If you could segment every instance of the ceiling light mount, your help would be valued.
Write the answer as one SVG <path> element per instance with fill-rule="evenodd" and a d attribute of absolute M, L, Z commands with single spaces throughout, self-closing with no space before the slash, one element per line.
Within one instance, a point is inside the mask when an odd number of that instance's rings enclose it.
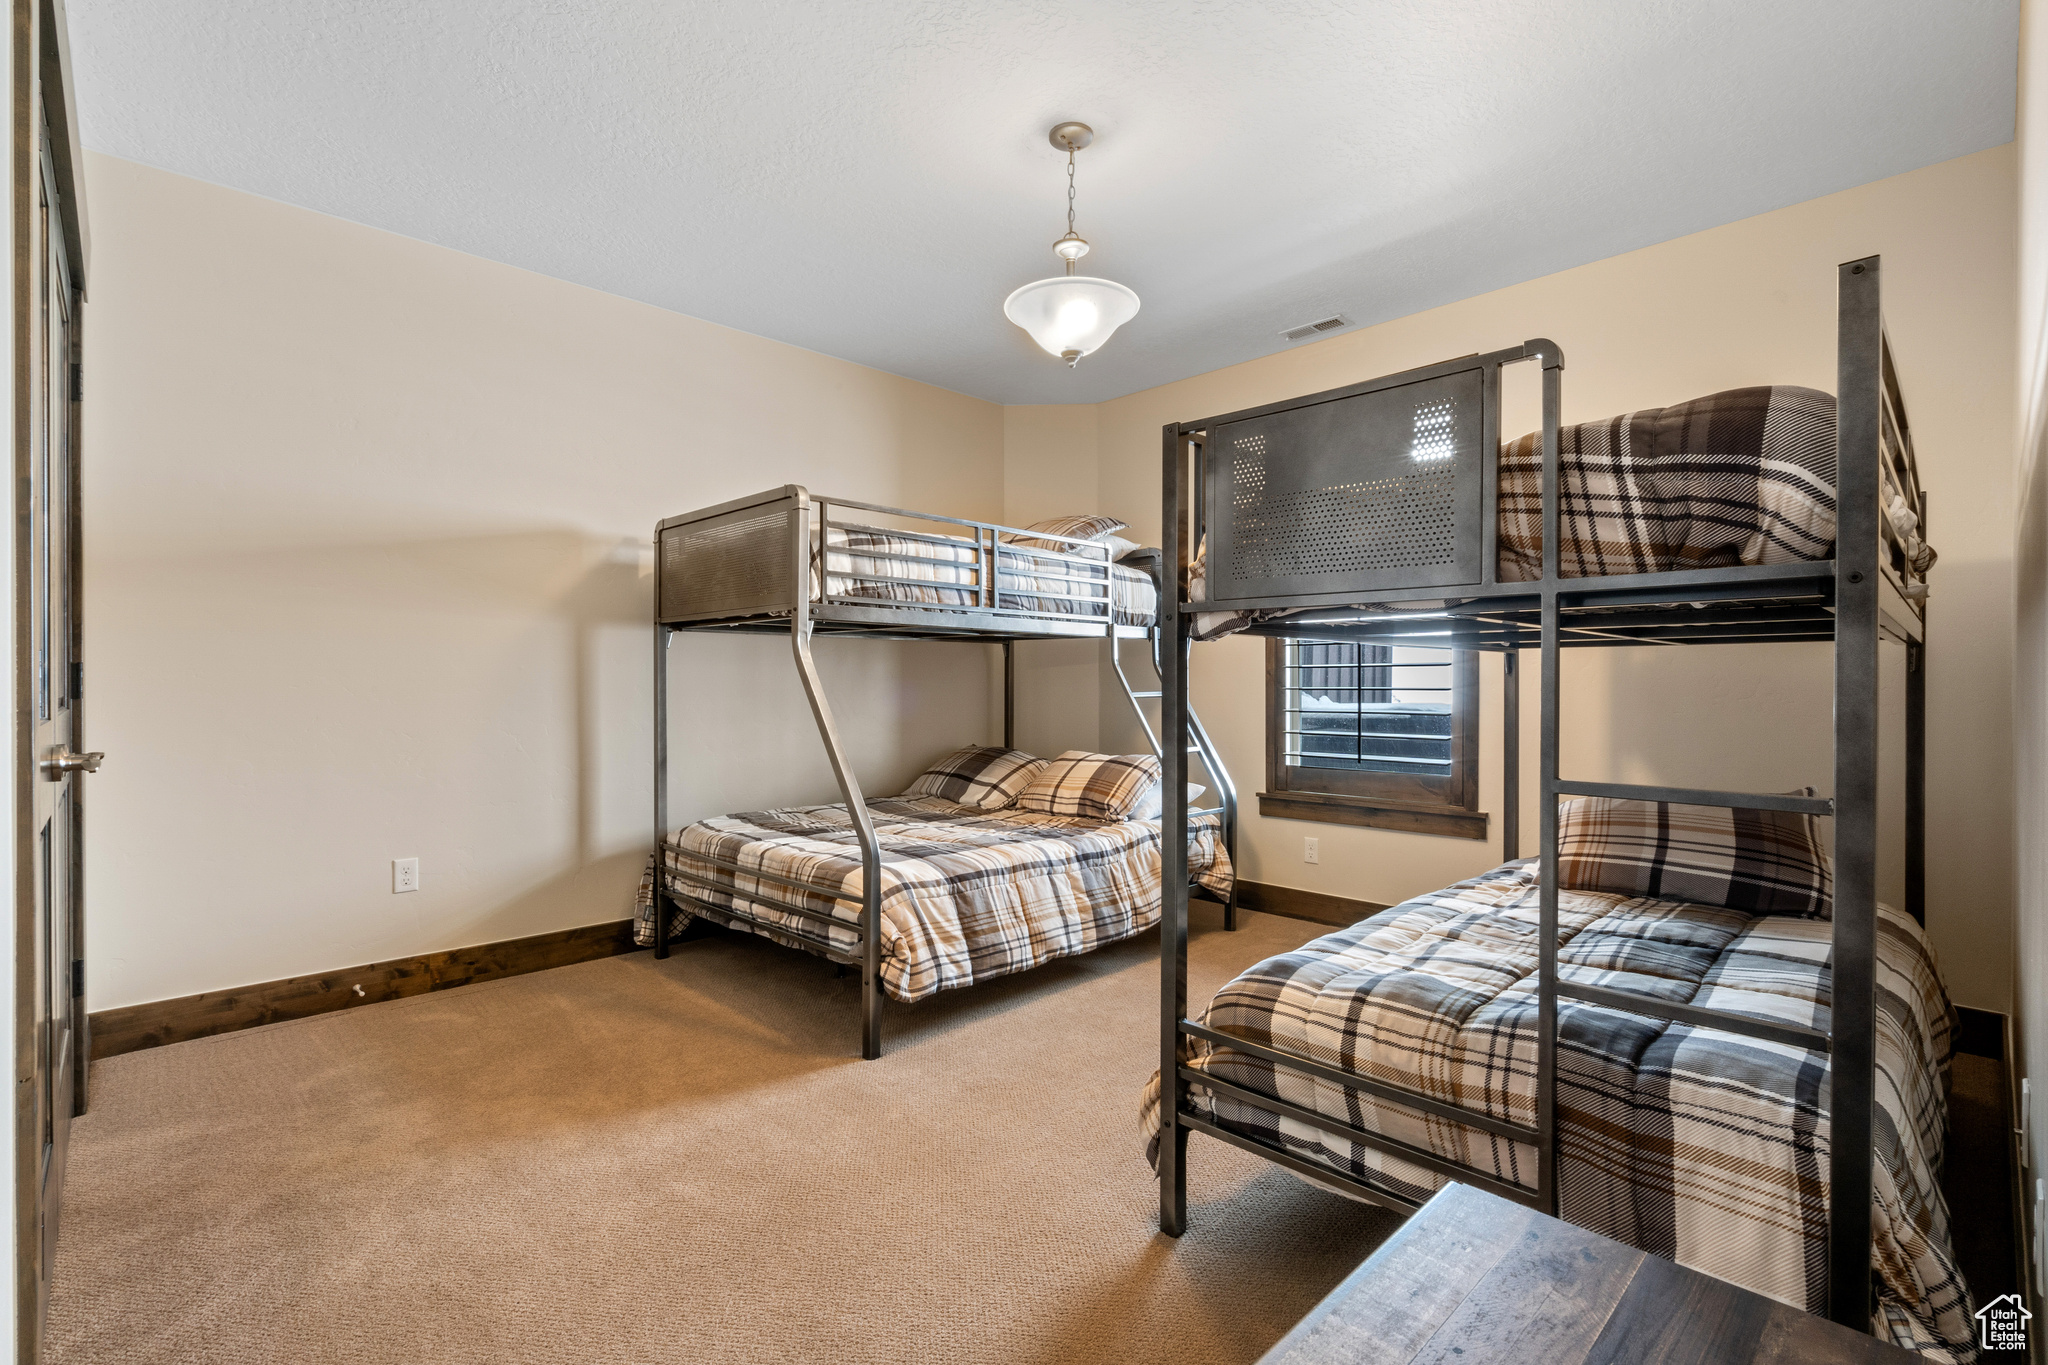
<path fill-rule="evenodd" d="M 1089 252 L 1091 246 L 1075 229 L 1075 153 L 1091 144 L 1095 135 L 1088 125 L 1071 120 L 1053 126 L 1047 137 L 1052 146 L 1067 153 L 1068 203 L 1067 232 L 1053 244 L 1054 253 L 1065 262 L 1065 275 L 1032 282 L 1013 292 L 1004 303 L 1004 316 L 1030 334 L 1040 347 L 1074 367 L 1080 358 L 1099 348 L 1120 325 L 1135 315 L 1139 308 L 1138 296 L 1127 287 L 1109 280 L 1074 274 L 1074 262 Z"/>
<path fill-rule="evenodd" d="M 1048 138 L 1052 145 L 1059 150 L 1069 152 L 1085 149 L 1093 142 L 1094 134 L 1091 126 L 1075 121 L 1067 121 L 1055 125 L 1050 131 Z"/>

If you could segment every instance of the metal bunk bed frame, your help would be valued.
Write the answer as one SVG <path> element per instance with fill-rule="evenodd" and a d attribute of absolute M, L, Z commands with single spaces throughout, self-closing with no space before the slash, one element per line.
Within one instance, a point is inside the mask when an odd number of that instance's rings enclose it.
<path fill-rule="evenodd" d="M 1187 712 L 1188 624 L 1192 611 L 1311 606 L 1324 609 L 1252 626 L 1251 633 L 1294 638 L 1387 640 L 1418 633 L 1418 623 L 1343 610 L 1352 604 L 1451 598 L 1428 643 L 1504 654 L 1504 857 L 1519 856 L 1519 650 L 1540 649 L 1540 894 L 1536 1114 L 1533 1126 L 1496 1119 L 1280 1049 L 1251 1043 L 1191 1021 L 1187 1010 L 1185 852 L 1169 846 L 1162 929 L 1160 1210 L 1162 1232 L 1185 1231 L 1187 1135 L 1199 1131 L 1366 1200 L 1405 1212 L 1416 1206 L 1373 1186 L 1222 1128 L 1187 1107 L 1187 1088 L 1194 1083 L 1433 1171 L 1556 1214 L 1556 1034 L 1560 998 L 1822 1051 L 1830 1058 L 1828 1317 L 1867 1334 L 1873 1321 L 1869 1198 L 1847 1193 L 1872 1189 L 1880 639 L 1905 645 L 1905 893 L 1908 912 L 1925 923 L 1925 591 L 1908 582 L 1905 541 L 1880 508 L 1888 484 L 1925 523 L 1926 507 L 1880 310 L 1880 258 L 1873 256 L 1838 267 L 1837 549 L 1834 560 L 1568 579 L 1559 575 L 1559 348 L 1547 339 L 1225 416 L 1164 427 L 1163 560 L 1185 585 L 1190 547 L 1208 545 L 1208 588 L 1218 585 L 1218 508 L 1228 514 L 1234 471 L 1217 453 L 1219 427 L 1435 379 L 1476 385 L 1483 417 L 1474 459 L 1458 471 L 1473 488 L 1455 567 L 1386 570 L 1383 590 L 1181 602 L 1182 590 L 1161 593 L 1167 821 L 1174 818 L 1181 774 L 1175 741 Z M 1831 1025 L 1827 1032 L 1558 979 L 1557 798 L 1577 795 L 1803 812 L 1833 817 L 1835 870 Z M 1830 641 L 1834 648 L 1834 797 L 1820 798 L 1571 781 L 1558 773 L 1560 648 L 1768 641 Z M 1536 1147 L 1539 1157 L 1534 1189 L 1201 1073 L 1185 1065 L 1183 1038 L 1204 1039 L 1366 1094 Z M 1500 368 L 1523 360 L 1542 363 L 1542 579 L 1496 581 Z"/>
<path fill-rule="evenodd" d="M 1102 638 L 1116 676 L 1158 754 L 1159 739 L 1139 701 L 1163 696 L 1163 689 L 1135 691 L 1119 653 L 1124 640 L 1148 639 L 1154 670 L 1160 666 L 1158 627 L 1116 623 L 1109 547 L 1073 537 L 811 494 L 801 486 L 789 485 L 661 521 L 655 533 L 653 807 L 656 862 L 653 909 L 656 958 L 667 958 L 671 943 L 669 902 L 747 924 L 861 973 L 861 1056 L 869 1061 L 881 1056 L 880 845 L 813 658 L 811 639 L 819 633 L 891 640 L 943 640 L 1002 645 L 1005 747 L 1015 746 L 1015 643 L 1030 639 Z M 857 944 L 850 950 L 818 932 L 765 921 L 666 886 L 671 875 L 713 892 L 728 889 L 685 868 L 669 868 L 668 763 L 669 643 L 680 631 L 785 634 L 821 740 L 861 850 L 864 889 Z M 694 861 L 710 862 L 757 882 L 747 897 L 809 924 L 845 928 L 847 923 L 814 907 L 760 890 L 760 881 L 835 901 L 843 892 L 690 853 Z M 1222 816 L 1226 849 L 1234 858 L 1237 817 L 1236 790 L 1209 736 L 1189 713 L 1191 744 L 1179 757 L 1198 756 L 1217 790 L 1218 804 L 1198 813 Z M 971 563 L 833 543 L 832 534 L 877 531 L 905 541 L 933 543 L 956 552 L 970 539 L 977 553 Z M 1062 553 L 1103 565 L 1101 575 L 1048 573 L 1044 548 L 1012 546 L 1011 536 L 1066 543 Z M 964 604 L 905 601 L 831 590 L 836 581 L 843 588 L 872 584 L 973 596 Z M 843 511 L 958 528 L 941 535 L 834 520 Z M 955 577 L 935 580 L 858 569 L 853 560 L 943 568 Z M 1016 600 L 1070 602 L 1073 610 L 1047 610 L 1017 605 Z M 1225 902 L 1226 920 L 1235 928 L 1235 892 Z M 1031 581 L 1026 588 L 1003 587 L 1005 576 Z M 1179 841 L 1181 875 L 1186 876 L 1186 845 Z M 1159 586 L 1157 552 L 1147 567 Z M 846 572 L 830 567 L 843 554 Z"/>

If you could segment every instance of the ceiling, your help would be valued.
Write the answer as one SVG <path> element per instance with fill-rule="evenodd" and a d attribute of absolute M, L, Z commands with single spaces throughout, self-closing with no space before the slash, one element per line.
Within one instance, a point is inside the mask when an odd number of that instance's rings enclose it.
<path fill-rule="evenodd" d="M 1565 7 L 1517 0 L 871 0 L 836 4 L 769 0 L 468 0 L 69 0 L 82 139 L 87 147 L 472 253 L 995 401 L 1094 402 L 1286 348 L 1280 331 L 1336 313 L 1366 325 L 2009 141 L 2014 125 L 2017 3 L 2003 0 L 1581 0 Z M 1068 117 L 1093 124 L 1099 141 L 1078 160 L 1078 229 L 1095 245 L 1083 268 L 1134 287 L 1144 307 L 1103 349 L 1070 372 L 1000 316 L 1007 292 L 1058 267 L 1049 245 L 1064 229 L 1064 162 L 1045 130 Z"/>

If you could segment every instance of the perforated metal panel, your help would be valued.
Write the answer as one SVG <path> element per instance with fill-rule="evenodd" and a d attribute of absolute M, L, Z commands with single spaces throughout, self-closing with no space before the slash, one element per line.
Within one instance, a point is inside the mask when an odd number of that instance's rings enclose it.
<path fill-rule="evenodd" d="M 792 506 L 787 500 L 746 508 L 718 517 L 667 528 L 661 536 L 661 614 L 664 621 L 712 616 L 746 616 L 793 608 Z"/>
<path fill-rule="evenodd" d="M 1481 577 L 1482 381 L 1477 369 L 1218 425 L 1210 434 L 1207 457 L 1208 595 L 1214 602 L 1475 582 Z"/>

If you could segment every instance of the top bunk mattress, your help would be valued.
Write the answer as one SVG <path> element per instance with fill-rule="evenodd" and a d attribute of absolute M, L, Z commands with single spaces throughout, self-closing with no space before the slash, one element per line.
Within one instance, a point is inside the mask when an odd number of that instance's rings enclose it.
<path fill-rule="evenodd" d="M 881 981 L 889 995 L 904 1002 L 1080 953 L 1135 935 L 1157 923 L 1162 909 L 1160 820 L 1103 821 L 1014 810 L 984 811 L 935 797 L 869 798 L 867 803 L 883 855 Z M 738 813 L 692 823 L 664 844 L 664 887 L 690 899 L 690 911 L 711 921 L 815 952 L 821 933 L 836 952 L 858 952 L 863 870 L 858 840 L 844 804 Z M 1206 814 L 1189 818 L 1190 882 L 1227 897 L 1233 875 L 1218 819 Z M 640 888 L 635 933 L 642 947 L 654 943 L 652 861 Z M 776 903 L 786 900 L 812 913 L 797 915 Z M 794 892 L 787 882 L 802 882 L 812 889 Z"/>
<path fill-rule="evenodd" d="M 1557 1050 L 1559 1212 L 1566 1220 L 1808 1311 L 1825 1312 L 1829 1125 L 1824 1053 L 1559 999 Z M 1200 1018 L 1207 1026 L 1524 1125 L 1535 1122 L 1538 887 L 1532 859 L 1412 900 L 1252 967 L 1219 991 Z M 1885 1329 L 1898 1344 L 1955 1360 L 1973 1359 L 1971 1305 L 1950 1245 L 1947 1209 L 1940 1185 L 1953 1014 L 1930 945 L 1910 916 L 1879 906 L 1872 1233 Z M 1560 977 L 1825 1030 L 1830 1019 L 1830 922 L 1567 889 L 1559 893 Z M 1192 1067 L 1521 1183 L 1534 1184 L 1535 1150 L 1201 1041 L 1190 1041 Z M 1196 1086 L 1196 1103 L 1223 1126 L 1410 1199 L 1426 1198 L 1444 1178 L 1394 1157 Z M 1143 1126 L 1156 1147 L 1158 1078 L 1143 1100 Z"/>
<path fill-rule="evenodd" d="M 967 538 L 903 534 L 878 527 L 834 525 L 829 529 L 822 582 L 813 565 L 812 600 L 828 597 L 969 608 L 984 605 L 979 582 L 986 553 L 981 543 Z M 1151 625 L 1157 611 L 1157 595 L 1151 573 L 1092 556 L 1003 542 L 998 547 L 996 608 L 1003 610 L 1102 618 L 1106 603 L 1117 625 Z"/>

